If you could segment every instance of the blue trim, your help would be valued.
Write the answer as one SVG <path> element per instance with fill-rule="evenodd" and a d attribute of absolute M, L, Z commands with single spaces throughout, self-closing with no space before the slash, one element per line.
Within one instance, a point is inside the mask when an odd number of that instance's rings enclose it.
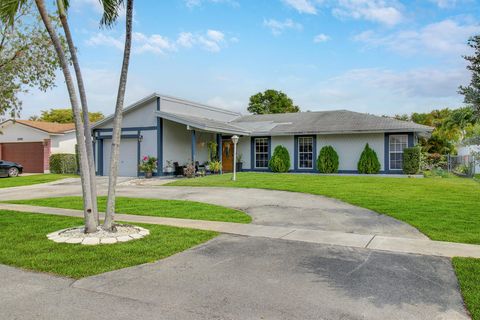
<path fill-rule="evenodd" d="M 196 132 L 197 131 L 193 130 L 191 132 L 191 158 L 192 164 L 195 164 L 196 148 Z"/>
<path fill-rule="evenodd" d="M 157 161 L 159 168 L 157 168 L 157 174 L 155 175 L 164 175 L 163 170 L 163 118 L 157 118 L 157 125 L 156 129 L 157 133 Z"/>
<path fill-rule="evenodd" d="M 139 169 L 141 153 L 141 144 L 140 139 L 137 139 L 137 177 L 140 176 L 140 169 Z M 139 129 L 137 133 L 138 135 L 139 138 L 141 134 L 141 132 Z"/>
<path fill-rule="evenodd" d="M 414 133 L 412 132 L 400 132 L 398 133 L 385 133 L 384 136 L 384 168 L 383 172 L 386 174 L 403 174 L 403 170 L 401 169 L 397 169 L 393 170 L 389 169 L 389 137 L 392 135 L 406 135 L 408 136 L 407 141 L 407 146 L 409 147 L 413 147 L 414 145 Z"/>
<path fill-rule="evenodd" d="M 104 156 L 103 139 L 99 139 L 101 140 L 98 140 L 98 169 L 97 174 L 101 176 L 103 176 L 104 168 L 103 159 L 104 161 Z"/>
<path fill-rule="evenodd" d="M 158 128 L 155 126 L 148 126 L 144 127 L 126 127 L 122 128 L 122 131 L 139 131 L 137 130 L 144 131 L 155 130 Z M 99 132 L 111 132 L 114 130 L 111 128 L 101 128 L 99 129 L 94 129 L 94 131 Z"/>
<path fill-rule="evenodd" d="M 223 141 L 222 136 L 221 134 L 217 134 L 217 145 L 218 159 L 222 164 L 220 172 L 222 175 L 223 171 Z"/>
<path fill-rule="evenodd" d="M 138 139 L 140 135 L 138 134 L 130 134 L 126 135 L 121 135 L 121 139 Z M 96 137 L 97 140 L 112 139 L 112 138 L 111 134 L 110 136 L 100 136 Z M 140 132 L 139 130 L 138 132 Z"/>
<path fill-rule="evenodd" d="M 294 172 L 318 172 L 317 165 L 316 167 L 317 154 L 316 139 L 316 135 L 295 135 L 294 138 Z M 313 152 L 312 167 L 311 169 L 305 168 L 299 168 L 298 165 L 298 138 L 301 137 L 312 137 L 313 142 L 312 149 Z"/>
<path fill-rule="evenodd" d="M 256 137 L 251 137 L 251 143 L 250 154 L 251 158 L 250 169 L 252 171 L 256 171 L 263 172 L 270 171 L 269 167 L 265 168 L 255 168 L 255 139 L 260 138 L 267 138 L 268 142 L 268 161 L 270 161 L 272 152 L 271 149 L 271 136 L 254 136 Z"/>

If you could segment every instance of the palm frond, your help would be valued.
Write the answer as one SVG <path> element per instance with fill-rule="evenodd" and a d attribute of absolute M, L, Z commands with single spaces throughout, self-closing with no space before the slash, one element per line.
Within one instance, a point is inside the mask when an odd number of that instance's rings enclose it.
<path fill-rule="evenodd" d="M 100 22 L 100 25 L 106 27 L 112 27 L 116 22 L 119 16 L 120 12 L 124 7 L 124 0 L 99 0 L 103 8 L 103 15 Z"/>
<path fill-rule="evenodd" d="M 16 14 L 19 12 L 22 7 L 26 4 L 27 0 L 1 0 L 0 3 L 0 20 L 4 23 L 10 25 L 14 24 Z"/>

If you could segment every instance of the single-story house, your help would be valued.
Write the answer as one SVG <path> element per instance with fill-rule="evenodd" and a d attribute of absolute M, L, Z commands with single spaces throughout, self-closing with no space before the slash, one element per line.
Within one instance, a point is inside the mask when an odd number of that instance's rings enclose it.
<path fill-rule="evenodd" d="M 208 142 L 215 141 L 218 145 L 217 155 L 222 162 L 224 173 L 233 169 L 233 145 L 231 139 L 233 135 L 239 135 L 238 152 L 242 157 L 243 171 L 268 171 L 268 162 L 276 145 L 283 145 L 288 149 L 291 159 L 291 172 L 316 172 L 316 159 L 321 148 L 327 145 L 332 145 L 339 155 L 339 173 L 355 173 L 360 155 L 367 143 L 375 150 L 381 163 L 381 173 L 402 173 L 402 149 L 416 145 L 418 137 L 430 134 L 433 128 L 405 121 L 344 110 L 261 115 L 247 115 L 178 98 L 157 94 L 153 94 L 125 108 L 123 118 L 119 175 L 124 176 L 136 176 L 141 175 L 138 168 L 141 158 L 145 156 L 154 156 L 158 158 L 159 168 L 157 175 L 163 175 L 168 161 L 183 164 L 197 162 L 202 163 L 208 161 Z M 95 124 L 93 131 L 95 146 L 97 173 L 101 175 L 108 175 L 113 115 Z"/>
<path fill-rule="evenodd" d="M 51 154 L 58 153 L 69 153 L 74 154 L 76 142 L 75 129 L 73 123 L 64 124 L 48 122 L 27 120 L 15 120 L 11 119 L 0 123 L 0 159 L 20 163 L 24 167 L 23 172 L 32 173 L 49 173 L 49 158 Z"/>

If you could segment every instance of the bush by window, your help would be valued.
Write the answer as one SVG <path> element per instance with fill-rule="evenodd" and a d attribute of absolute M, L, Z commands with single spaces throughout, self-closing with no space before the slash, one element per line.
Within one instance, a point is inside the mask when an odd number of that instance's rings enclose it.
<path fill-rule="evenodd" d="M 367 143 L 360 157 L 358 164 L 358 171 L 359 173 L 368 174 L 375 174 L 380 172 L 380 168 L 381 168 L 376 152 L 372 149 L 370 148 L 368 143 Z"/>
<path fill-rule="evenodd" d="M 413 147 L 409 148 L 405 148 L 403 151 L 403 172 L 406 174 L 416 174 L 420 171 L 421 157 L 421 149 L 418 147 Z"/>
<path fill-rule="evenodd" d="M 50 169 L 50 173 L 63 174 L 77 174 L 78 170 L 76 155 L 74 154 L 52 154 L 49 159 Z"/>
<path fill-rule="evenodd" d="M 320 173 L 334 173 L 338 172 L 339 162 L 339 158 L 337 153 L 332 146 L 324 146 L 320 151 L 317 161 L 317 167 Z"/>
<path fill-rule="evenodd" d="M 273 154 L 268 164 L 269 167 L 271 171 L 276 172 L 288 172 L 288 171 L 290 167 L 290 158 L 288 150 L 283 146 L 279 145 L 275 148 L 275 149 Z"/>

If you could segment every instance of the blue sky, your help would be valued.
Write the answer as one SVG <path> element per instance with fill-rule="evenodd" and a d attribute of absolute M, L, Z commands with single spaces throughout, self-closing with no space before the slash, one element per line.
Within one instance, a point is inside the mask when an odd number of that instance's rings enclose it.
<path fill-rule="evenodd" d="M 285 91 L 303 111 L 345 109 L 376 114 L 399 114 L 445 107 L 460 107 L 463 98 L 456 93 L 458 85 L 468 83 L 470 77 L 461 56 L 470 53 L 466 45 L 467 37 L 480 32 L 480 4 L 474 0 L 267 0 L 263 1 L 219 0 L 196 0 L 144 1 L 136 0 L 134 14 L 134 41 L 126 99 L 128 104 L 152 93 L 157 92 L 244 112 L 251 94 L 271 88 Z M 100 9 L 97 0 L 72 0 L 69 16 L 84 73 L 90 108 L 109 114 L 113 112 L 122 55 L 124 18 L 112 29 L 99 29 Z M 46 93 L 34 91 L 23 97 L 23 118 L 45 109 L 68 106 L 68 98 L 60 73 L 56 88 Z"/>

